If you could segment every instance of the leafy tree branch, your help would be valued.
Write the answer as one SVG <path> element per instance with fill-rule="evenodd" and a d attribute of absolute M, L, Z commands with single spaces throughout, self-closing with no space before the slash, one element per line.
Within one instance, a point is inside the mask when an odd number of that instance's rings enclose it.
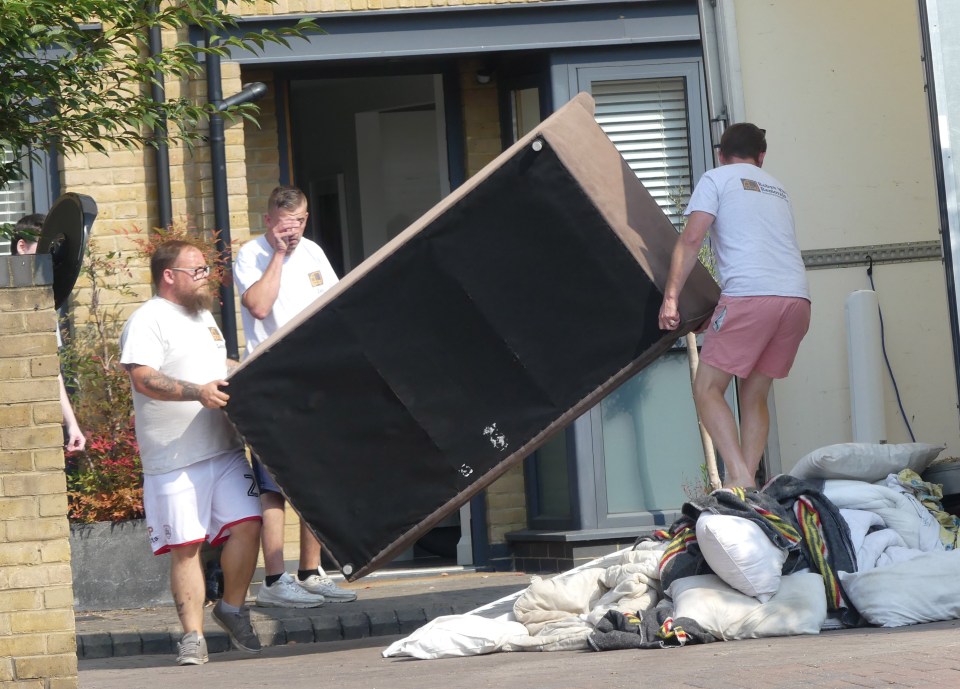
<path fill-rule="evenodd" d="M 0 146 L 15 152 L 23 151 L 36 160 L 49 147 L 63 154 L 75 154 L 91 148 L 104 153 L 117 146 L 130 148 L 180 142 L 192 145 L 204 139 L 204 123 L 215 110 L 216 105 L 180 96 L 157 103 L 151 96 L 150 85 L 168 77 L 183 80 L 203 77 L 206 55 L 229 57 L 231 50 L 261 50 L 269 44 L 289 46 L 289 41 L 322 31 L 309 18 L 291 25 L 262 31 L 230 34 L 238 25 L 237 17 L 226 12 L 222 0 L 169 0 L 164 2 L 100 0 L 0 0 L 0 69 L 4 82 L 0 94 Z M 16 154 L 0 164 L 0 187 L 23 177 L 24 159 Z M 167 42 L 151 59 L 147 48 L 152 28 L 175 32 L 179 40 Z M 225 117 L 255 119 L 257 107 L 249 103 L 224 108 Z M 191 27 L 207 31 L 216 38 L 208 46 L 187 41 Z M 160 128 L 160 139 L 154 127 L 165 122 L 172 126 Z"/>

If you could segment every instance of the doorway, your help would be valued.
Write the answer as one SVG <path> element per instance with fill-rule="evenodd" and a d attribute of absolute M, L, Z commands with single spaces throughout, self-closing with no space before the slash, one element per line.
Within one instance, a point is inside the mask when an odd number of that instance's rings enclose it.
<path fill-rule="evenodd" d="M 415 74 L 357 76 L 333 78 L 299 78 L 290 80 L 288 107 L 293 180 L 308 196 L 310 213 L 306 235 L 320 245 L 341 277 L 370 257 L 450 192 L 444 83 L 441 73 Z M 436 526 L 393 563 L 394 567 L 444 566 L 458 563 L 457 543 L 461 540 L 461 515 L 456 512 Z"/>
<path fill-rule="evenodd" d="M 445 166 L 445 146 L 441 145 L 442 128 L 438 125 L 436 104 L 432 102 L 410 107 L 361 112 L 355 115 L 359 195 L 363 257 L 368 257 L 402 231 L 442 199 L 449 191 Z"/>
<path fill-rule="evenodd" d="M 308 194 L 312 208 L 306 235 L 321 245 L 340 275 L 346 274 L 449 193 L 443 78 L 440 74 L 309 79 L 294 79 L 289 82 L 289 108 L 294 182 Z"/>

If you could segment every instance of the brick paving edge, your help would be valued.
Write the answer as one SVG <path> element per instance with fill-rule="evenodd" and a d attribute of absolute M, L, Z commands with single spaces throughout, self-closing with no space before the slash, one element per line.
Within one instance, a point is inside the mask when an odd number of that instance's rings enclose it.
<path fill-rule="evenodd" d="M 435 605 L 428 608 L 402 608 L 390 611 L 372 612 L 352 612 L 346 610 L 336 616 L 312 614 L 306 609 L 301 616 L 279 619 L 256 617 L 251 621 L 263 648 L 294 643 L 314 643 L 406 634 L 411 633 L 427 622 L 439 616 L 469 612 L 473 607 L 461 609 L 454 605 Z M 77 659 L 93 659 L 120 656 L 162 654 L 174 654 L 181 635 L 178 627 L 165 630 L 106 632 L 102 631 L 77 633 Z M 219 653 L 231 650 L 227 635 L 214 625 L 208 625 L 205 634 L 209 653 Z"/>

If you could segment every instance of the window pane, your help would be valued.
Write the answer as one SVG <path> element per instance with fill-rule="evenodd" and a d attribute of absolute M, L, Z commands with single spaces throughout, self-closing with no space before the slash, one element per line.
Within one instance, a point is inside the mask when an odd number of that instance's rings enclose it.
<path fill-rule="evenodd" d="M 32 211 L 31 189 L 29 179 L 23 179 L 11 182 L 0 190 L 0 223 L 15 223 L 22 217 Z M 13 158 L 13 152 L 8 148 L 3 148 L 0 153 L 3 157 L 3 162 L 10 162 Z M 9 242 L 3 238 L 0 242 L 0 256 L 9 254 Z"/>
<path fill-rule="evenodd" d="M 595 112 L 596 120 L 621 153 L 631 168 L 670 219 L 679 229 L 682 214 L 691 190 L 690 148 L 687 121 L 688 116 L 685 89 L 685 77 L 677 77 L 594 81 L 591 86 L 596 105 Z"/>
<path fill-rule="evenodd" d="M 535 488 L 537 495 L 538 514 L 529 516 L 535 519 L 565 519 L 571 516 L 569 481 L 567 466 L 567 450 L 566 433 L 561 431 L 537 450 L 534 456 L 536 467 L 537 484 Z"/>
<path fill-rule="evenodd" d="M 601 416 L 608 515 L 653 510 L 675 509 L 701 490 L 703 455 L 698 423 L 691 393 L 688 359 L 684 351 L 678 351 L 661 357 L 602 401 Z"/>

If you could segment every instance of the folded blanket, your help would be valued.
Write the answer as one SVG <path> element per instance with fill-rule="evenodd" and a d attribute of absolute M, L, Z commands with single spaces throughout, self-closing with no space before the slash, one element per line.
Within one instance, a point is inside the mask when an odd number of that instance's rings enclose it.
<path fill-rule="evenodd" d="M 764 492 L 790 511 L 802 536 L 803 553 L 810 568 L 819 573 L 823 578 L 829 612 L 840 612 L 840 618 L 847 626 L 858 626 L 862 622 L 857 611 L 844 594 L 837 572 L 857 572 L 856 552 L 852 543 L 849 527 L 841 515 L 839 509 L 813 482 L 787 475 L 779 475 L 762 488 Z"/>
<path fill-rule="evenodd" d="M 694 620 L 687 618 L 673 618 L 673 603 L 668 599 L 664 599 L 655 608 L 633 614 L 610 611 L 602 618 L 588 638 L 589 647 L 597 651 L 619 650 L 631 648 L 643 649 L 677 647 L 692 643 L 707 643 L 717 640 L 714 636 L 705 630 Z"/>

